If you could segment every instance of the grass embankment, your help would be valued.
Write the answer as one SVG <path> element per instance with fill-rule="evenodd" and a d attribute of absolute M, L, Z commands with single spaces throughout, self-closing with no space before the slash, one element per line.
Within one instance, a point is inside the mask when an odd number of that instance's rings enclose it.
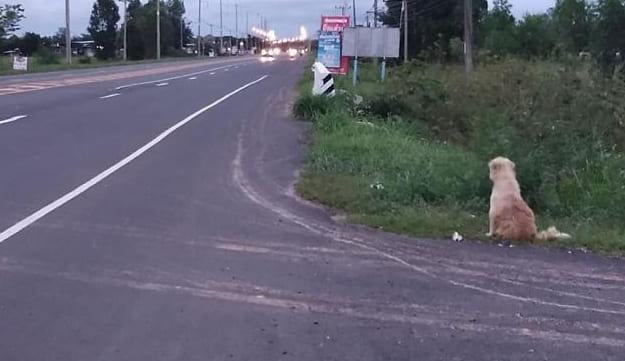
<path fill-rule="evenodd" d="M 617 79 L 607 79 L 587 64 L 534 63 L 511 60 L 480 66 L 471 85 L 465 85 L 461 66 L 414 64 L 393 68 L 387 83 L 378 83 L 375 69 L 365 68 L 359 87 L 353 89 L 346 78 L 338 79 L 338 88 L 345 91 L 332 100 L 310 96 L 311 79 L 309 74 L 302 82 L 300 97 L 295 106 L 296 115 L 314 122 L 307 166 L 299 185 L 299 192 L 305 197 L 346 212 L 349 220 L 395 232 L 422 237 L 449 238 L 456 230 L 469 239 L 484 239 L 488 228 L 488 209 L 491 186 L 488 176 L 487 161 L 502 154 L 515 161 L 524 196 L 535 211 L 540 229 L 553 225 L 574 235 L 574 239 L 552 243 L 556 246 L 579 247 L 614 254 L 625 254 L 625 106 L 622 102 L 625 91 L 625 83 Z M 363 102 L 354 101 L 355 94 L 363 97 Z"/>

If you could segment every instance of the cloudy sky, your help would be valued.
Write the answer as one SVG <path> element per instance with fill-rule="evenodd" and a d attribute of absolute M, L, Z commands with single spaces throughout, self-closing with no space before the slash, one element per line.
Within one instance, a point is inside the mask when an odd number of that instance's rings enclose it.
<path fill-rule="evenodd" d="M 246 13 L 249 17 L 249 27 L 258 24 L 258 13 L 267 18 L 271 27 L 275 29 L 279 37 L 288 37 L 297 35 L 302 24 L 314 33 L 319 26 L 319 19 L 321 14 L 337 14 L 336 5 L 341 4 L 343 0 L 222 0 L 224 16 L 224 31 L 227 33 L 235 30 L 235 3 L 239 5 L 239 28 L 241 33 L 245 30 Z M 22 31 L 32 31 L 43 34 L 52 34 L 60 27 L 64 26 L 64 0 L 0 0 L 0 3 L 22 3 L 26 11 L 26 18 L 22 24 Z M 212 23 L 214 32 L 218 33 L 219 19 L 219 0 L 184 0 L 187 10 L 187 18 L 193 21 L 193 30 L 197 30 L 197 19 L 198 1 L 202 2 L 203 19 L 202 24 L 202 34 L 208 33 Z M 72 33 L 85 33 L 93 0 L 71 0 L 71 23 Z M 511 0 L 516 15 L 521 15 L 527 12 L 542 11 L 552 6 L 555 0 Z M 364 21 L 366 11 L 372 8 L 373 0 L 356 0 L 359 23 Z"/>

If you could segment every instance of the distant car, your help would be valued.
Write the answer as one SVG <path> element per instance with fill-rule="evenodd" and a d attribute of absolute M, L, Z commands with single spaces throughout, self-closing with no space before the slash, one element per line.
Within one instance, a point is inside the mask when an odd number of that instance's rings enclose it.
<path fill-rule="evenodd" d="M 261 56 L 260 61 L 263 62 L 271 62 L 275 60 L 273 51 L 271 50 L 268 51 L 263 49 L 261 52 Z"/>

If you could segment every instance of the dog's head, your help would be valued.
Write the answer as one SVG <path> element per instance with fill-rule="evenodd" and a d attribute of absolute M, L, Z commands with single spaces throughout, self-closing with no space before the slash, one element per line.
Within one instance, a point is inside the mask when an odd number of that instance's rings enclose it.
<path fill-rule="evenodd" d="M 515 170 L 515 163 L 509 159 L 504 157 L 497 157 L 489 162 L 490 176 L 491 181 L 495 182 L 497 179 L 513 177 L 514 178 L 516 177 Z"/>

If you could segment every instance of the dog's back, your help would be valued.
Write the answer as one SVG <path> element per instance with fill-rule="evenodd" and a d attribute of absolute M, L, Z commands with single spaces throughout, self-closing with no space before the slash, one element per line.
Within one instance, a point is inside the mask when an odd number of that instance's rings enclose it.
<path fill-rule="evenodd" d="M 520 196 L 515 194 L 507 194 L 499 199 L 499 203 L 498 212 L 494 213 L 495 235 L 509 240 L 526 241 L 530 242 L 535 239 L 537 232 L 534 213 Z"/>
<path fill-rule="evenodd" d="M 532 241 L 535 239 L 537 232 L 534 213 L 521 196 L 520 187 L 516 179 L 515 166 L 513 162 L 506 158 L 501 157 L 493 159 L 489 164 L 490 172 L 490 177 L 493 182 L 493 192 L 491 198 L 491 208 L 490 212 L 491 230 L 493 236 L 500 237 L 510 240 L 527 241 Z"/>

